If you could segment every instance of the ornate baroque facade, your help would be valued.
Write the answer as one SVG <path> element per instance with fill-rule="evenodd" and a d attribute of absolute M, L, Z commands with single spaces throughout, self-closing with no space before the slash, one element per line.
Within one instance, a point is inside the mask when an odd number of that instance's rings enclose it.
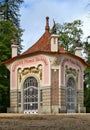
<path fill-rule="evenodd" d="M 52 113 L 78 113 L 85 112 L 84 101 L 83 77 L 84 71 L 87 66 L 89 66 L 82 58 L 77 55 L 81 53 L 80 52 L 80 48 L 76 48 L 76 55 L 70 53 L 66 51 L 59 45 L 58 44 L 58 36 L 55 34 L 51 35 L 49 31 L 49 24 L 48 17 L 46 17 L 46 23 L 45 32 L 42 36 L 35 44 L 22 54 L 20 55 L 16 55 L 17 53 L 17 45 L 12 45 L 12 58 L 7 61 L 4 62 L 4 63 L 10 71 L 10 108 L 8 108 L 9 113 L 10 112 L 21 113 L 41 113 L 45 114 Z"/>

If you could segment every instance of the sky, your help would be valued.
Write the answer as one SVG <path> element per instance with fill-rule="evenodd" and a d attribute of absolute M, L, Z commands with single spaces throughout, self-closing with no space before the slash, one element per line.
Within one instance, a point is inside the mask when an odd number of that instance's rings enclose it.
<path fill-rule="evenodd" d="M 90 0 L 24 0 L 24 2 L 21 6 L 20 11 L 21 16 L 20 19 L 20 24 L 22 29 L 24 29 L 23 35 L 22 38 L 23 41 L 22 44 L 24 47 L 23 46 L 23 51 L 27 50 L 30 47 L 40 38 L 45 31 L 46 17 L 47 15 L 49 18 L 49 23 L 51 29 L 53 25 L 53 18 L 57 24 L 58 23 L 62 24 L 66 22 L 73 22 L 74 20 L 78 20 L 78 19 L 82 20 L 83 24 L 83 27 L 82 27 L 84 34 L 83 39 L 85 40 L 88 35 L 90 35 L 90 7 L 88 6 L 87 6 Z"/>

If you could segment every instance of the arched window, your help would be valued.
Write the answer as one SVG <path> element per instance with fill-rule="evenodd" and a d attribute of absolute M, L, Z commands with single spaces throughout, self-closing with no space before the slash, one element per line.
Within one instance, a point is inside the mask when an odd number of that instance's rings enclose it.
<path fill-rule="evenodd" d="M 66 88 L 67 86 L 66 91 L 66 100 L 67 112 L 75 112 L 75 103 L 76 95 L 75 82 L 74 78 L 70 77 L 67 82 L 67 84 Z"/>
<path fill-rule="evenodd" d="M 23 87 L 24 87 L 23 91 L 24 99 L 24 113 L 37 113 L 38 111 L 38 83 L 36 79 L 37 78 L 32 77 L 28 77 L 24 82 Z"/>

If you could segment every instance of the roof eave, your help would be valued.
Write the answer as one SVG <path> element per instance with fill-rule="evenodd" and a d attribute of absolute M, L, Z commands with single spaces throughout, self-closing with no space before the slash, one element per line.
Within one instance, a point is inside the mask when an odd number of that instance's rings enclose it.
<path fill-rule="evenodd" d="M 71 53 L 66 51 L 58 52 L 44 51 L 34 51 L 36 52 L 32 52 L 27 54 L 19 55 L 15 57 L 11 58 L 8 60 L 2 63 L 6 65 L 11 63 L 15 61 L 16 60 L 27 57 L 31 55 L 31 56 L 37 54 L 37 53 L 40 54 L 47 54 L 45 53 L 50 54 L 61 54 L 65 55 L 66 54 L 77 59 L 81 61 L 83 65 L 84 64 L 86 66 L 90 67 L 90 64 L 89 64 L 83 60 L 83 59 L 78 56 L 75 55 Z"/>

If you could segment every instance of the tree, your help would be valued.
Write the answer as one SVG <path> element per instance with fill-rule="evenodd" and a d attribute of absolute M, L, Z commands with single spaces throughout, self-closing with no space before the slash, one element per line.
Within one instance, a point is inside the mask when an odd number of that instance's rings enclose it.
<path fill-rule="evenodd" d="M 6 111 L 6 107 L 9 106 L 9 88 L 10 84 L 8 83 L 10 83 L 9 79 L 10 79 L 9 75 L 9 71 L 10 70 L 6 69 L 6 67 L 1 63 L 11 57 L 11 43 L 12 37 L 14 40 L 14 32 L 17 36 L 18 38 L 19 36 L 19 32 L 17 28 L 16 30 L 16 28 L 13 24 L 13 23 L 7 20 L 8 21 L 0 21 L 0 112 L 4 112 Z"/>
<path fill-rule="evenodd" d="M 21 41 L 22 41 L 21 38 L 23 30 L 20 28 L 20 21 L 19 16 L 20 18 L 19 10 L 20 6 L 23 2 L 23 0 L 2 0 L 0 3 L 0 21 L 5 20 L 7 20 L 13 23 L 16 28 L 18 29 L 19 33 L 19 38 L 15 33 L 14 35 L 17 41 L 19 46 L 18 49 L 18 53 L 21 53 L 22 48 Z"/>
<path fill-rule="evenodd" d="M 19 47 L 18 51 L 20 54 L 22 47 L 21 42 L 22 30 L 19 25 L 20 23 L 19 19 L 20 15 L 19 12 L 20 4 L 24 1 L 22 0 L 0 0 L 0 112 L 6 112 L 6 109 L 9 105 L 9 89 L 10 85 L 9 82 L 10 84 L 9 70 L 1 63 L 4 61 L 10 58 L 11 56 L 11 42 L 12 40 L 16 41 L 17 44 L 18 42 Z"/>
<path fill-rule="evenodd" d="M 20 39 L 21 41 L 20 35 L 21 37 L 21 33 L 13 24 L 13 23 L 7 20 L 3 21 L 0 21 L 0 60 L 2 61 L 6 60 L 11 57 L 11 40 L 13 39 L 14 40 L 18 39 L 19 40 Z"/>
<path fill-rule="evenodd" d="M 23 2 L 23 0 L 1 0 L 0 5 L 0 9 L 1 19 L 5 20 L 9 20 L 13 23 L 15 23 L 13 24 L 17 27 L 19 27 L 19 22 L 20 22 L 19 18 L 20 16 L 19 12 L 20 4 L 24 3 Z"/>
<path fill-rule="evenodd" d="M 53 27 L 55 27 L 51 29 L 51 33 L 54 31 L 52 30 L 56 28 L 56 32 L 59 36 L 59 41 L 62 47 L 67 50 L 73 53 L 74 53 L 74 48 L 78 45 L 80 44 L 80 41 L 79 41 L 81 38 L 83 34 L 83 32 L 81 28 L 82 24 L 81 20 L 76 20 L 70 23 L 65 23 L 62 25 L 58 23 L 56 25 L 55 22 Z M 82 46 L 81 44 L 80 46 Z M 82 44 L 82 41 L 81 43 Z"/>
<path fill-rule="evenodd" d="M 84 85 L 85 87 L 84 86 L 85 90 L 85 104 L 87 108 L 87 112 L 90 112 L 90 67 L 88 67 L 85 72 L 85 76 L 84 74 L 85 80 Z M 88 35 L 87 40 L 88 41 L 84 42 L 84 51 L 86 55 L 85 60 L 86 58 L 86 60 L 90 65 L 90 41 L 89 43 L 88 38 L 90 38 L 90 35 L 89 37 Z"/>

